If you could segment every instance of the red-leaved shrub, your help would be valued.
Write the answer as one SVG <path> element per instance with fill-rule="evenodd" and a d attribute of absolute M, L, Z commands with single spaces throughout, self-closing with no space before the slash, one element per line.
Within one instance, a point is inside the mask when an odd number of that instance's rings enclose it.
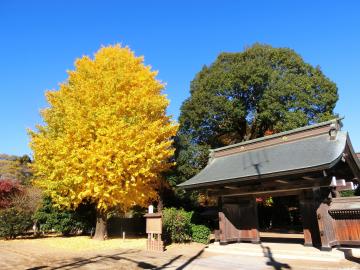
<path fill-rule="evenodd" d="M 12 180 L 4 179 L 0 181 L 0 209 L 3 209 L 8 207 L 11 205 L 12 199 L 15 195 L 18 195 L 22 193 L 23 189 L 21 185 L 16 181 Z"/>

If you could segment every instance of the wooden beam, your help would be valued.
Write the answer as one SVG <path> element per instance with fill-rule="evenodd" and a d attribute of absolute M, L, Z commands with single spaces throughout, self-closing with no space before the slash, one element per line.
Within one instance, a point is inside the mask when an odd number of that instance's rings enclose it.
<path fill-rule="evenodd" d="M 282 180 L 275 180 L 275 182 L 284 184 L 288 184 L 288 181 Z"/>
<path fill-rule="evenodd" d="M 318 177 L 304 176 L 303 175 L 302 179 L 307 180 L 318 180 L 319 178 Z"/>
<path fill-rule="evenodd" d="M 357 156 L 354 157 L 352 154 L 352 152 L 349 145 L 347 145 L 345 149 L 345 158 L 346 162 L 348 165 L 350 169 L 353 173 L 355 178 L 357 178 L 359 182 L 360 180 L 360 171 L 358 166 L 358 162 L 355 161 L 355 158 L 357 158 Z"/>
<path fill-rule="evenodd" d="M 224 186 L 224 188 L 229 189 L 238 189 L 238 187 L 236 186 Z"/>

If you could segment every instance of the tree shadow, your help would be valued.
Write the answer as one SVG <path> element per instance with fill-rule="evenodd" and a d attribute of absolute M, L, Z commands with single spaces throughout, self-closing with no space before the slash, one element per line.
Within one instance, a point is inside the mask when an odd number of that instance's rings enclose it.
<path fill-rule="evenodd" d="M 88 265 L 108 260 L 117 261 L 123 260 L 131 262 L 135 264 L 140 268 L 145 269 L 153 269 L 157 266 L 143 261 L 137 261 L 120 255 L 125 255 L 138 252 L 138 251 L 134 250 L 136 251 L 131 251 L 123 252 L 111 255 L 99 255 L 84 259 L 85 258 L 76 258 L 71 260 L 71 261 L 61 265 L 55 267 L 45 266 L 45 265 L 28 268 L 26 270 L 49 269 L 53 270 L 62 269 L 73 269 L 78 268 L 82 266 Z"/>
<path fill-rule="evenodd" d="M 268 262 L 266 264 L 273 267 L 275 270 L 290 269 L 292 268 L 287 264 L 281 263 L 276 261 L 273 257 L 273 256 L 272 252 L 270 248 L 265 246 L 262 244 L 261 243 L 261 247 L 264 254 L 264 257 L 268 258 Z"/>
<path fill-rule="evenodd" d="M 194 256 L 190 258 L 183 264 L 177 268 L 175 269 L 180 270 L 182 270 L 183 269 L 190 264 L 196 259 L 201 256 L 201 255 L 204 251 L 204 249 L 201 250 Z"/>
<path fill-rule="evenodd" d="M 171 265 L 172 263 L 181 257 L 183 256 L 181 255 L 179 255 L 175 257 L 170 260 L 168 260 L 170 261 L 166 263 L 161 266 L 156 268 L 157 269 L 164 269 Z"/>
<path fill-rule="evenodd" d="M 91 264 L 95 264 L 104 261 L 118 261 L 122 260 L 130 262 L 136 264 L 137 267 L 143 269 L 165 269 L 172 265 L 176 260 L 180 259 L 183 255 L 179 255 L 174 257 L 159 267 L 153 264 L 143 261 L 138 261 L 124 256 L 138 252 L 137 249 L 133 251 L 128 251 L 110 255 L 101 255 L 95 256 L 88 258 L 75 258 L 69 261 L 58 266 L 52 267 L 53 266 L 44 265 L 28 268 L 25 270 L 36 270 L 45 269 L 49 270 L 70 269 L 75 269 L 84 266 L 90 266 Z M 175 269 L 182 270 L 203 253 L 205 249 L 203 249 L 194 256 L 190 258 L 184 263 L 180 266 Z"/>
<path fill-rule="evenodd" d="M 350 248 L 337 248 L 338 250 L 343 252 L 344 254 L 345 259 L 352 262 L 359 264 L 360 264 L 360 258 L 353 256 L 352 249 Z"/>

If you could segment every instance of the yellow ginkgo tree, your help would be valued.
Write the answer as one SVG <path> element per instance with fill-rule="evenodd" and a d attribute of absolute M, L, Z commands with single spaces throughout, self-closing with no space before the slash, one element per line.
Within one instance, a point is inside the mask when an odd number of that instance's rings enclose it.
<path fill-rule="evenodd" d="M 143 57 L 136 57 L 129 48 L 116 45 L 102 48 L 92 58 L 85 56 L 75 61 L 75 69 L 68 72 L 68 78 L 57 91 L 48 91 L 45 95 L 50 106 L 42 111 L 43 125 L 37 126 L 37 131 L 30 131 L 30 145 L 33 151 L 35 184 L 43 189 L 52 199 L 57 206 L 74 209 L 82 202 L 89 201 L 96 205 L 97 213 L 95 239 L 103 239 L 107 232 L 106 226 L 108 213 L 111 209 L 119 208 L 125 211 L 135 205 L 146 206 L 149 202 L 157 199 L 157 188 L 160 182 L 162 172 L 170 168 L 172 164 L 169 160 L 173 154 L 172 139 L 177 130 L 177 124 L 165 113 L 169 102 L 162 92 L 164 85 L 156 79 L 157 72 L 144 65 Z"/>

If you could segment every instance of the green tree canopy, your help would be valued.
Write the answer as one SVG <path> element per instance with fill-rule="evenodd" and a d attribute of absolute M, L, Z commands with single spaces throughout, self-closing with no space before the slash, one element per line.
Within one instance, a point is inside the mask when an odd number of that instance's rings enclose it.
<path fill-rule="evenodd" d="M 182 182 L 197 173 L 206 164 L 209 148 L 215 148 L 252 139 L 270 134 L 284 131 L 334 118 L 334 108 L 338 99 L 337 85 L 324 75 L 319 67 L 315 67 L 305 62 L 299 54 L 289 48 L 275 48 L 268 45 L 256 44 L 239 53 L 221 53 L 210 66 L 204 66 L 191 83 L 190 88 L 190 97 L 182 104 L 180 118 L 180 128 L 177 135 L 177 151 L 176 155 L 177 167 L 177 173 L 176 182 Z"/>

